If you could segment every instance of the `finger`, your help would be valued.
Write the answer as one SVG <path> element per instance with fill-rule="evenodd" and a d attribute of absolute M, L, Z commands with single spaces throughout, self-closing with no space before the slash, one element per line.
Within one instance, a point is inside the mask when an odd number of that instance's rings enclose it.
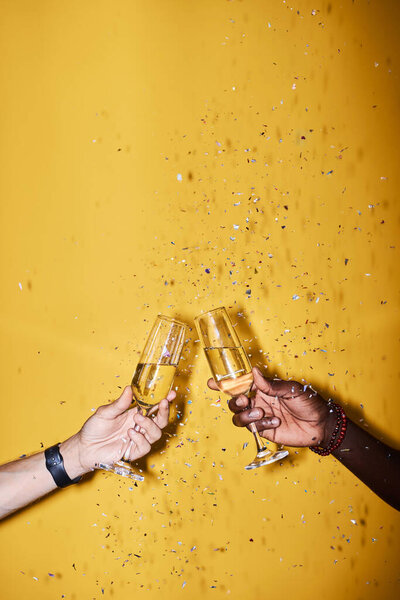
<path fill-rule="evenodd" d="M 252 372 L 253 370 L 254 383 L 259 390 L 267 394 L 268 395 L 275 395 L 275 394 L 272 390 L 272 385 L 271 387 L 270 381 L 265 378 L 258 367 L 253 367 Z"/>
<path fill-rule="evenodd" d="M 251 423 L 256 422 L 263 422 L 264 428 L 272 428 L 276 427 L 280 425 L 280 419 L 272 415 L 265 415 L 264 411 L 261 408 L 258 407 L 243 411 L 234 415 L 232 419 L 234 424 L 239 427 L 243 427 L 247 426 Z"/>
<path fill-rule="evenodd" d="M 175 392 L 171 392 L 175 396 L 169 400 L 170 395 L 168 395 L 166 399 L 162 400 L 159 404 L 158 411 L 153 421 L 160 429 L 164 428 L 168 423 L 169 417 L 170 403 L 176 396 Z"/>
<path fill-rule="evenodd" d="M 265 378 L 257 367 L 253 367 L 254 382 L 257 388 L 262 392 L 270 396 L 274 396 L 280 398 L 286 397 L 284 398 L 296 397 L 303 392 L 303 386 L 299 383 L 295 381 L 289 381 L 278 379 L 269 379 Z"/>
<path fill-rule="evenodd" d="M 262 432 L 269 430 L 273 430 L 277 428 L 281 423 L 280 419 L 277 417 L 267 417 L 254 422 L 252 424 L 256 426 L 257 431 Z M 251 432 L 251 429 L 250 424 L 248 427 Z"/>
<path fill-rule="evenodd" d="M 248 424 L 261 419 L 265 417 L 265 413 L 264 413 L 263 409 L 254 407 L 240 412 L 235 414 L 232 418 L 234 424 L 239 427 L 243 427 L 248 425 Z"/>
<path fill-rule="evenodd" d="M 229 400 L 228 405 L 229 408 L 232 412 L 237 413 L 241 412 L 245 409 L 250 406 L 250 400 L 244 395 L 240 395 L 240 396 L 232 398 Z"/>
<path fill-rule="evenodd" d="M 128 459 L 126 460 L 132 461 L 144 456 L 149 453 L 151 449 L 151 445 L 144 435 L 135 431 L 134 429 L 129 429 L 128 434 L 132 442 L 132 445 L 130 449 Z"/>
<path fill-rule="evenodd" d="M 133 398 L 131 386 L 127 386 L 124 390 L 119 398 L 110 404 L 101 406 L 97 409 L 97 413 L 103 417 L 109 419 L 113 419 L 126 411 L 132 403 Z"/>
<path fill-rule="evenodd" d="M 216 391 L 220 391 L 217 385 L 217 384 L 213 378 L 210 378 L 207 382 L 208 387 L 213 390 Z"/>
<path fill-rule="evenodd" d="M 138 425 L 140 429 L 140 433 L 145 436 L 149 443 L 151 444 L 160 439 L 162 434 L 161 430 L 152 418 L 146 417 L 140 413 L 137 413 L 134 417 L 134 422 Z"/>

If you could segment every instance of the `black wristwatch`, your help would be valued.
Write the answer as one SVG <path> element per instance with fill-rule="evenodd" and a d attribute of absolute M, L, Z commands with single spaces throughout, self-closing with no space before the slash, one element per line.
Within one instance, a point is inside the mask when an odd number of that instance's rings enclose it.
<path fill-rule="evenodd" d="M 79 482 L 81 478 L 80 476 L 74 479 L 71 479 L 66 472 L 64 465 L 63 458 L 59 450 L 60 443 L 59 443 L 45 450 L 45 455 L 46 467 L 52 476 L 57 486 L 63 488 L 68 486 Z"/>

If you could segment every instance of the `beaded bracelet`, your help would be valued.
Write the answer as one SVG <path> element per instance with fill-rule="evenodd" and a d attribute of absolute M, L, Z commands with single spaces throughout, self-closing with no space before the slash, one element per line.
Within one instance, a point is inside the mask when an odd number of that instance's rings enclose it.
<path fill-rule="evenodd" d="M 337 419 L 335 427 L 330 440 L 326 448 L 319 446 L 310 446 L 309 449 L 321 456 L 326 456 L 330 454 L 338 448 L 344 439 L 347 427 L 347 418 L 343 410 L 340 406 L 333 402 L 328 403 L 330 410 L 334 409 L 336 411 Z"/>

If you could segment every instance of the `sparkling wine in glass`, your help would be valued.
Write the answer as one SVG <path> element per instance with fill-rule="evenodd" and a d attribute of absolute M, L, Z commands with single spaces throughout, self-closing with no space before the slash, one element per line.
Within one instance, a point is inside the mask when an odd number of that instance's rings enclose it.
<path fill-rule="evenodd" d="M 196 326 L 203 345 L 206 357 L 214 379 L 219 389 L 233 397 L 243 394 L 248 395 L 253 383 L 252 367 L 245 351 L 235 331 L 225 308 L 221 307 L 198 316 L 195 319 Z M 288 450 L 279 450 L 272 453 L 263 442 L 254 423 L 249 425 L 254 436 L 257 448 L 256 458 L 244 468 L 248 470 L 263 466 L 285 458 L 288 454 Z"/>
<path fill-rule="evenodd" d="M 131 384 L 134 397 L 142 413 L 146 416 L 153 414 L 157 409 L 160 401 L 166 397 L 171 389 L 185 339 L 186 325 L 176 320 L 162 315 L 158 315 L 150 333 L 136 368 Z M 121 460 L 112 465 L 99 465 L 104 469 L 120 475 L 142 481 L 143 477 L 134 472 L 131 464 L 125 460 Z"/>

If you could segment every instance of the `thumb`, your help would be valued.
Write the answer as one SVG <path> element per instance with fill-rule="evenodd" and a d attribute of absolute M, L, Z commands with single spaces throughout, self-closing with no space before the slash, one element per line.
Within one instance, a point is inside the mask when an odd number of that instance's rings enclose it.
<path fill-rule="evenodd" d="M 125 412 L 129 407 L 132 403 L 133 399 L 132 389 L 131 386 L 126 386 L 122 393 L 120 397 L 110 404 L 105 406 L 101 407 L 102 411 L 102 416 L 109 419 L 115 418 Z"/>
<path fill-rule="evenodd" d="M 258 367 L 253 367 L 252 372 L 253 370 L 254 383 L 255 385 L 260 391 L 265 393 L 269 395 L 271 388 L 268 381 L 265 379 L 260 370 Z"/>
<path fill-rule="evenodd" d="M 293 380 L 269 379 L 264 378 L 260 370 L 256 367 L 253 368 L 254 383 L 259 390 L 267 395 L 279 398 L 294 398 L 299 396 L 303 391 L 303 385 Z"/>

